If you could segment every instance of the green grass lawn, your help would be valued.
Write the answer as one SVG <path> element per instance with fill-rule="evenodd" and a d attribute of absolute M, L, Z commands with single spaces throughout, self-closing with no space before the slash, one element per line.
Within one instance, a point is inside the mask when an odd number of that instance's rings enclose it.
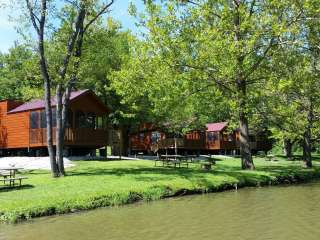
<path fill-rule="evenodd" d="M 148 201 L 173 196 L 191 193 L 212 192 L 237 187 L 250 186 L 255 186 L 288 182 L 301 181 L 318 177 L 319 164 L 315 163 L 316 167 L 310 170 L 302 169 L 299 161 L 286 161 L 278 157 L 279 161 L 269 162 L 259 158 L 255 159 L 256 171 L 244 171 L 240 169 L 240 159 L 229 158 L 218 161 L 213 170 L 206 172 L 200 169 L 198 164 L 192 164 L 188 168 L 154 167 L 154 162 L 146 160 L 116 161 L 75 161 L 76 166 L 67 170 L 68 177 L 53 179 L 48 171 L 33 171 L 22 173 L 29 178 L 24 181 L 26 187 L 11 189 L 0 188 L 0 220 L 14 222 L 18 220 L 47 215 L 64 213 L 93 208 L 126 204 L 140 200 Z"/>

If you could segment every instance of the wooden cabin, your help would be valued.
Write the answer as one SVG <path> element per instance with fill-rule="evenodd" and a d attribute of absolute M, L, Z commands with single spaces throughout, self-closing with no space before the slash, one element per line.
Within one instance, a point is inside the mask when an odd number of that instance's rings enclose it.
<path fill-rule="evenodd" d="M 195 154 L 200 153 L 200 152 L 203 147 L 204 143 L 204 139 L 202 131 L 193 130 L 181 136 L 175 136 L 172 134 L 166 134 L 166 138 L 165 138 L 161 140 L 157 143 L 153 145 L 152 146 L 152 152 L 169 153 L 175 153 L 175 149 L 177 149 L 177 152 L 181 154 Z"/>
<path fill-rule="evenodd" d="M 165 131 L 164 128 L 160 128 L 150 123 L 142 124 L 133 132 L 129 135 L 130 141 L 130 152 L 134 154 L 139 152 L 144 153 L 154 153 L 158 152 L 162 153 L 167 152 L 174 153 L 176 146 L 179 152 L 193 151 L 197 151 L 202 148 L 203 144 L 203 139 L 201 131 L 192 131 L 182 136 L 178 136 L 174 137 L 174 135 Z"/>
<path fill-rule="evenodd" d="M 7 154 L 22 153 L 40 151 L 45 153 L 47 145 L 46 140 L 46 123 L 44 107 L 44 100 L 36 100 L 24 103 L 10 100 L 4 100 L 0 102 L 0 148 L 3 154 Z M 70 98 L 70 106 L 68 114 L 68 124 L 65 133 L 65 147 L 68 154 L 84 154 L 107 145 L 107 140 L 106 115 L 108 113 L 108 109 L 96 95 L 90 89 L 72 92 Z M 55 119 L 55 99 L 52 99 L 53 127 L 53 137 L 55 145 L 55 128 L 56 124 Z"/>
<path fill-rule="evenodd" d="M 228 122 L 220 122 L 218 123 L 212 123 L 206 124 L 206 135 L 205 150 L 209 152 L 218 153 L 229 153 L 239 152 L 240 146 L 240 133 L 239 129 L 232 131 L 228 130 Z M 249 141 L 250 147 L 253 153 L 260 151 L 268 151 L 272 149 L 272 143 L 268 137 L 268 132 L 255 132 L 251 130 L 249 132 Z"/>
<path fill-rule="evenodd" d="M 173 137 L 172 134 L 166 133 L 164 129 L 156 128 L 151 124 L 143 124 L 135 133 L 130 135 L 130 147 L 131 152 L 142 152 L 147 153 L 154 152 L 154 153 L 161 152 L 159 153 L 168 152 L 173 153 L 176 146 L 179 153 L 205 153 L 228 154 L 234 154 L 239 153 L 239 139 L 240 133 L 238 129 L 230 132 L 228 129 L 228 122 L 219 122 L 217 123 L 207 123 L 204 130 L 197 130 L 191 131 L 180 137 Z M 272 144 L 265 132 L 255 133 L 250 130 L 250 146 L 253 152 L 262 151 L 268 151 L 272 149 Z"/>
<path fill-rule="evenodd" d="M 153 124 L 147 123 L 146 124 L 142 124 L 135 130 L 131 132 L 129 136 L 130 140 L 129 142 L 130 150 L 131 153 L 139 153 L 137 152 L 150 153 L 152 150 L 152 145 L 156 144 L 161 140 L 165 139 L 166 137 L 165 133 L 163 132 Z"/>
<path fill-rule="evenodd" d="M 205 139 L 205 150 L 216 152 L 224 151 L 228 151 L 235 150 L 236 148 L 236 133 L 234 132 L 230 132 L 232 133 L 227 132 L 227 127 L 228 123 L 226 122 L 221 122 L 217 123 L 210 123 L 206 124 Z"/>

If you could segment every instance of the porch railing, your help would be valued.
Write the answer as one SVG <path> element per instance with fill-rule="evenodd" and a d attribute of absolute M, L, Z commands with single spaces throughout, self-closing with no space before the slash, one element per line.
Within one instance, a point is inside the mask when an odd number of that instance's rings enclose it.
<path fill-rule="evenodd" d="M 107 142 L 107 130 L 101 129 L 97 129 L 81 128 L 77 129 L 67 128 L 65 131 L 65 137 L 64 139 L 66 144 L 75 145 L 73 144 L 88 145 L 105 145 Z M 30 133 L 29 137 L 30 141 L 30 145 L 46 145 L 47 143 L 47 131 L 44 127 L 40 129 L 30 129 Z M 56 128 L 53 128 L 53 141 L 55 145 L 56 135 Z"/>

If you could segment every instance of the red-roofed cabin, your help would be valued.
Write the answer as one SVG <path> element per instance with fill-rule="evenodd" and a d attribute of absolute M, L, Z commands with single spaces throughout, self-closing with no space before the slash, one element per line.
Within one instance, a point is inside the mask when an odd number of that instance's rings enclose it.
<path fill-rule="evenodd" d="M 229 133 L 226 131 L 228 123 L 226 122 L 219 122 L 217 123 L 210 123 L 206 124 L 206 136 L 205 149 L 210 151 L 210 150 L 214 151 L 227 150 L 232 150 L 236 149 L 236 133 L 234 132 Z"/>
<path fill-rule="evenodd" d="M 240 145 L 239 141 L 240 135 L 239 128 L 231 132 L 227 130 L 228 122 L 220 122 L 216 123 L 212 123 L 206 124 L 206 140 L 205 149 L 214 152 L 224 152 L 224 153 L 232 151 L 239 151 Z M 272 141 L 268 137 L 268 132 L 261 132 L 257 133 L 249 130 L 249 141 L 250 147 L 253 152 L 264 151 L 266 152 L 272 149 Z"/>
<path fill-rule="evenodd" d="M 5 100 L 0 102 L 0 149 L 4 152 L 24 151 L 43 150 L 46 152 L 46 124 L 44 106 L 44 100 L 36 100 L 24 103 L 10 100 Z M 94 149 L 106 146 L 107 142 L 106 115 L 109 112 L 107 108 L 92 91 L 87 90 L 72 92 L 70 99 L 70 106 L 68 116 L 68 125 L 65 134 L 65 144 L 68 154 L 88 153 Z M 56 122 L 53 121 L 53 138 L 55 144 L 55 128 Z M 54 98 L 51 104 L 54 111 L 56 102 Z M 55 111 L 52 112 L 55 121 Z"/>

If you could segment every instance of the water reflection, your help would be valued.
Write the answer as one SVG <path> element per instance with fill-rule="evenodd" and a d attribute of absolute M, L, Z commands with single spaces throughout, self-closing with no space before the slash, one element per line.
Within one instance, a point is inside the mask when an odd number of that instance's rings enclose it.
<path fill-rule="evenodd" d="M 39 239 L 43 240 L 60 239 L 67 240 L 76 239 L 81 240 L 96 239 L 119 240 L 130 239 L 134 240 L 149 239 L 156 240 L 179 239 L 192 240 L 196 239 L 253 240 L 259 239 L 264 240 L 270 239 L 289 240 L 301 239 L 308 240 L 318 240 L 320 236 L 320 182 L 311 184 L 285 187 L 275 187 L 255 189 L 242 189 L 237 192 L 229 192 L 178 198 L 148 203 L 142 203 L 123 207 L 102 209 L 76 214 L 38 219 L 34 221 L 16 225 L 0 225 L 0 239 L 13 240 Z"/>

